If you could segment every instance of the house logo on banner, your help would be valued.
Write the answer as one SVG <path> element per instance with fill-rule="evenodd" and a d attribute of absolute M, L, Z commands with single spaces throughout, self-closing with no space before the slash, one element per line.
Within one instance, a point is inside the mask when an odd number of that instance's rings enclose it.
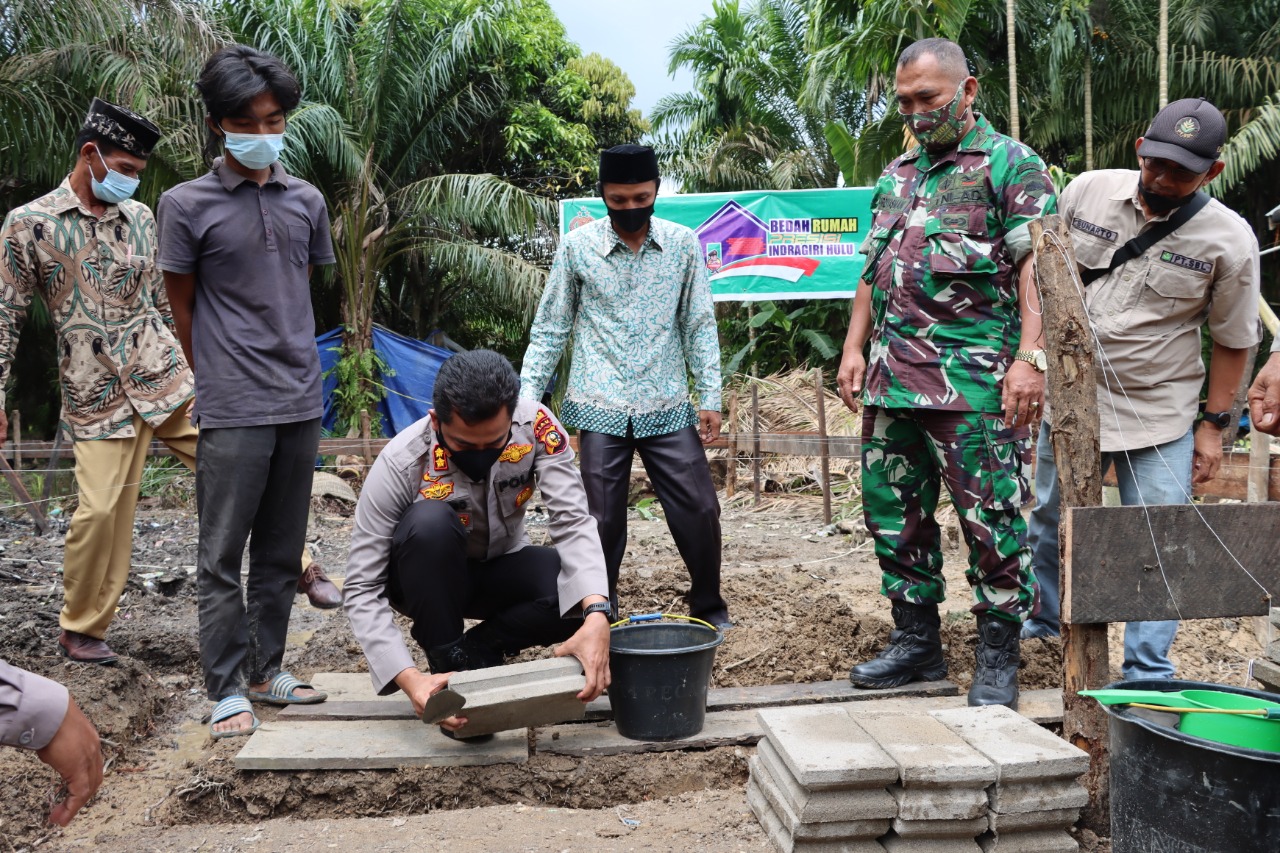
<path fill-rule="evenodd" d="M 864 261 L 860 249 L 871 219 L 870 202 L 874 192 L 870 187 L 783 191 L 749 191 L 708 194 L 680 194 L 658 198 L 656 215 L 692 228 L 699 240 L 714 300 L 848 298 L 854 294 Z M 598 198 L 561 201 L 563 234 L 580 227 L 608 213 Z"/>

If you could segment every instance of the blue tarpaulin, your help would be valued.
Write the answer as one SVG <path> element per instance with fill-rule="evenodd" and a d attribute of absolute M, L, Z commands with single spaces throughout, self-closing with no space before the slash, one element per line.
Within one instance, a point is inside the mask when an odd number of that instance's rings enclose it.
<path fill-rule="evenodd" d="M 384 436 L 390 437 L 425 416 L 430 408 L 435 379 L 441 364 L 452 355 L 451 351 L 393 333 L 376 325 L 373 330 L 373 348 L 389 369 L 380 379 L 385 388 L 385 398 L 377 405 Z M 341 342 L 341 329 L 334 329 L 316 338 L 322 372 L 327 374 L 337 361 Z M 333 434 L 338 422 L 334 396 L 336 377 L 326 376 L 323 380 L 324 410 L 322 425 L 327 434 Z"/>

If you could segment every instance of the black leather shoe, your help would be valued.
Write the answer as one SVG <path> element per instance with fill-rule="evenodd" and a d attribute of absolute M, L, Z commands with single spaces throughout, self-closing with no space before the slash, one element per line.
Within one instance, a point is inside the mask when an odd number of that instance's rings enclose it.
<path fill-rule="evenodd" d="M 849 678 L 852 684 L 858 687 L 880 689 L 899 686 L 915 680 L 932 681 L 944 678 L 948 672 L 940 636 L 940 618 L 937 605 L 919 605 L 895 600 L 891 608 L 896 629 L 891 632 L 888 645 L 875 659 L 852 667 Z"/>
<path fill-rule="evenodd" d="M 1019 623 L 982 613 L 978 618 L 978 643 L 975 653 L 976 667 L 967 702 L 969 706 L 1002 705 L 1017 711 L 1019 693 L 1017 681 L 1017 674 L 1020 663 L 1020 628 Z"/>

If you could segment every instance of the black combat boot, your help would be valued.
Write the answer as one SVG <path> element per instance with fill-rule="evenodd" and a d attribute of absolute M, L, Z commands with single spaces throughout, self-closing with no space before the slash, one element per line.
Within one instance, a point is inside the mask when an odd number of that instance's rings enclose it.
<path fill-rule="evenodd" d="M 853 685 L 865 688 L 886 688 L 899 686 L 915 680 L 933 681 L 944 678 L 948 672 L 940 636 L 940 618 L 937 604 L 919 605 L 901 601 L 892 601 L 892 613 L 896 629 L 891 632 L 888 645 L 875 659 L 852 667 L 849 678 Z"/>
<path fill-rule="evenodd" d="M 498 666 L 504 662 L 504 655 L 498 638 L 492 628 L 486 628 L 487 623 L 482 622 L 465 633 L 459 640 L 431 648 L 427 653 L 428 664 L 433 673 L 475 670 Z M 441 726 L 439 731 L 449 738 L 471 743 L 483 743 L 493 740 L 492 733 L 470 737 L 457 734 Z"/>
<path fill-rule="evenodd" d="M 1018 703 L 1017 673 L 1020 663 L 1020 627 L 1018 623 L 989 614 L 980 614 L 978 618 L 978 643 L 975 653 L 976 667 L 968 698 L 968 706 L 1003 705 L 1016 711 Z"/>

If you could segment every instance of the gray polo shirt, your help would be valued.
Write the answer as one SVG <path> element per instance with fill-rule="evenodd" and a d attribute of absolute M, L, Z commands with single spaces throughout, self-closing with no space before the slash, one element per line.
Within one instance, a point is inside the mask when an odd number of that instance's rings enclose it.
<path fill-rule="evenodd" d="M 279 162 L 272 165 L 270 179 L 261 187 L 224 165 L 220 157 L 209 173 L 164 192 L 157 207 L 160 269 L 171 273 L 195 273 L 196 287 L 192 339 L 196 387 L 196 421 L 205 428 L 254 426 L 293 423 L 322 416 L 321 379 L 309 285 L 308 266 L 334 263 L 328 213 L 321 193 L 309 183 L 286 174 Z"/>

